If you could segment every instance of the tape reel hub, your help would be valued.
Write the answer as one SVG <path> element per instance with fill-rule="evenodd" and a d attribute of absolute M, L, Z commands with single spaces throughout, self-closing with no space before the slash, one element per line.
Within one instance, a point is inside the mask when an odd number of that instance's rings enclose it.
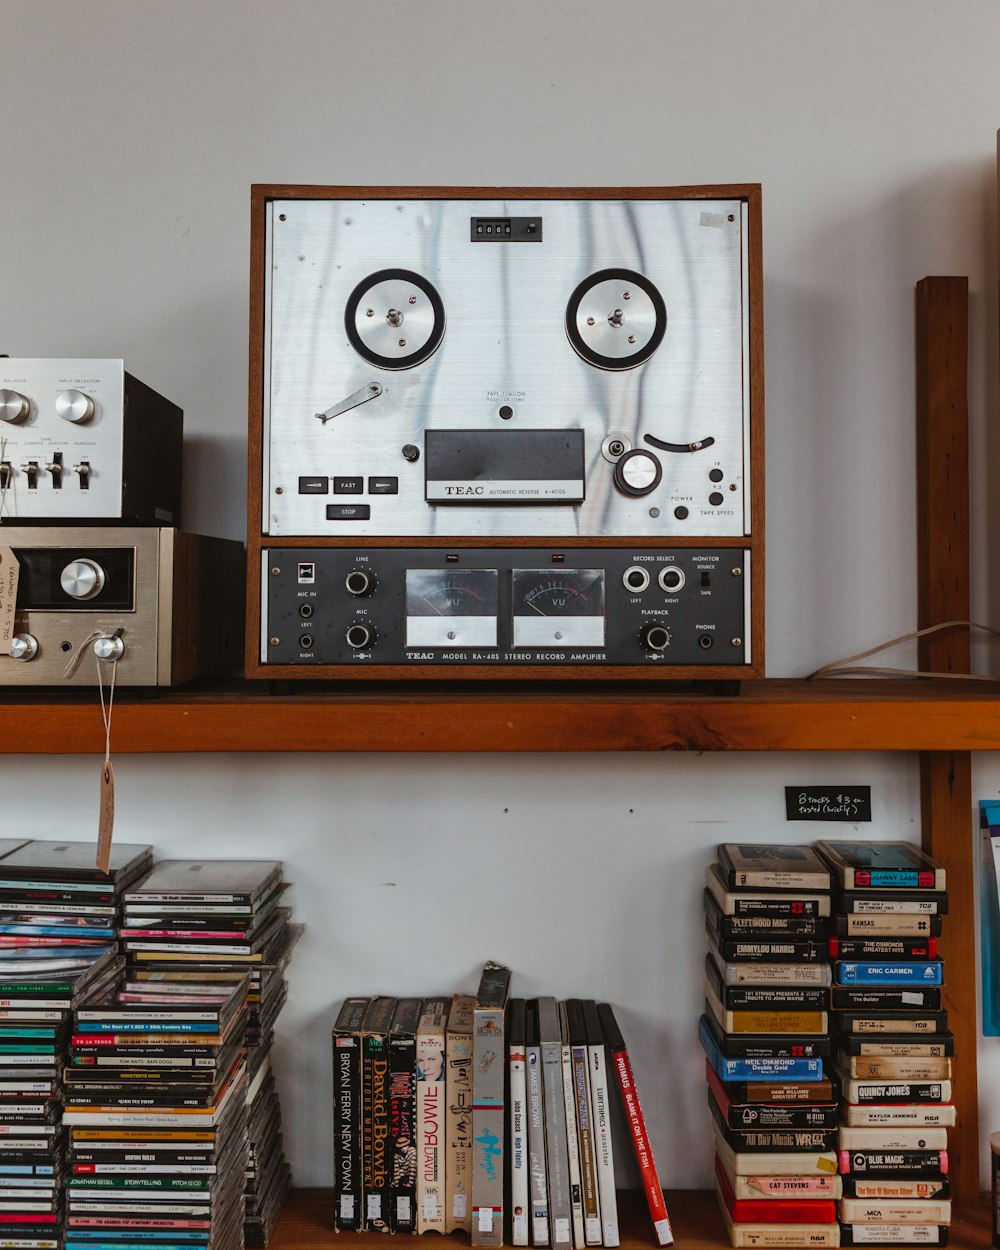
<path fill-rule="evenodd" d="M 437 290 L 427 279 L 412 271 L 392 268 L 371 274 L 356 286 L 348 300 L 345 311 L 345 328 L 352 347 L 367 361 L 378 368 L 394 370 L 412 368 L 429 358 L 438 347 L 443 337 L 445 325 L 444 307 Z"/>
<path fill-rule="evenodd" d="M 566 313 L 566 331 L 572 345 L 582 358 L 596 367 L 608 370 L 621 370 L 635 368 L 651 357 L 663 340 L 666 327 L 666 310 L 664 301 L 655 285 L 642 275 L 626 269 L 609 269 L 596 272 L 580 283 L 570 298 Z"/>

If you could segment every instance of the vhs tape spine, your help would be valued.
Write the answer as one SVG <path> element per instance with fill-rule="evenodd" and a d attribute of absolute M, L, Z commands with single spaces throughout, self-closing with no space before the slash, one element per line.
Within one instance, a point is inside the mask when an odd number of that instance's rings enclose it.
<path fill-rule="evenodd" d="M 475 999 L 468 995 L 458 995 L 453 999 L 446 1032 L 446 1126 L 447 1152 L 445 1170 L 446 1194 L 445 1232 L 461 1230 L 471 1233 L 472 1221 L 471 1198 L 472 1094 L 472 1039 Z"/>
<path fill-rule="evenodd" d="M 391 1231 L 410 1233 L 415 1231 L 416 1172 L 417 1164 L 415 1083 L 416 1035 L 422 1004 L 421 999 L 404 999 L 398 1004 L 393 1021 L 389 1042 L 389 1105 L 390 1181 L 389 1214 Z"/>
<path fill-rule="evenodd" d="M 360 1228 L 362 1217 L 362 1118 L 360 1033 L 369 999 L 357 997 L 346 1000 L 333 1027 L 334 1149 L 334 1226 L 340 1231 L 355 1231 Z"/>
<path fill-rule="evenodd" d="M 615 1182 L 615 1169 L 610 1118 L 610 1093 L 607 1069 L 607 1055 L 600 1021 L 594 1000 L 584 1000 L 583 1015 L 587 1039 L 588 1063 L 594 1127 L 595 1152 L 600 1200 L 603 1243 L 605 1247 L 617 1247 L 620 1243 Z"/>
<path fill-rule="evenodd" d="M 537 1000 L 527 1003 L 525 1057 L 526 1063 L 528 1151 L 532 1246 L 549 1246 L 549 1210 L 546 1159 L 545 1120 L 545 1107 L 542 1089 L 542 1060 L 538 1033 Z"/>
<path fill-rule="evenodd" d="M 446 1048 L 446 1028 L 449 1000 L 426 1000 L 416 1035 L 417 1165 L 417 1201 L 416 1228 L 418 1233 L 430 1231 L 445 1232 L 445 1166 Z"/>
<path fill-rule="evenodd" d="M 490 961 L 484 967 L 479 986 L 473 1024 L 473 1054 L 472 1245 L 477 1246 L 499 1246 L 503 1244 L 504 1216 L 504 1147 L 505 1133 L 504 1106 L 505 1010 L 509 991 L 510 969 Z"/>
<path fill-rule="evenodd" d="M 561 1038 L 561 1072 L 566 1125 L 567 1156 L 569 1169 L 570 1196 L 573 1227 L 573 1245 L 579 1250 L 586 1245 L 585 1238 L 580 1161 L 572 1055 L 568 1022 L 566 1012 L 566 1005 L 563 1001 L 559 1006 L 559 1023 Z"/>

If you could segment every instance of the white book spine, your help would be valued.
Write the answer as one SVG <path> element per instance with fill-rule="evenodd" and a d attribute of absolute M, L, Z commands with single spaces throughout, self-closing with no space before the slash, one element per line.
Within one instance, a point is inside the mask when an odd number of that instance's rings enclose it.
<path fill-rule="evenodd" d="M 561 1068 L 567 1132 L 567 1151 L 572 1215 L 573 1243 L 577 1250 L 582 1250 L 586 1243 L 583 1212 L 581 1176 L 576 1111 L 576 1106 L 571 1049 L 568 1043 L 563 1043 L 561 1049 Z"/>
<path fill-rule="evenodd" d="M 512 1226 L 512 1245 L 517 1246 L 529 1246 L 529 1179 L 528 1166 L 525 1052 L 522 1044 L 509 1048 L 510 1102 L 510 1163 Z"/>
<path fill-rule="evenodd" d="M 588 1045 L 588 1063 L 599 1194 L 600 1199 L 603 1240 L 604 1247 L 617 1247 L 620 1243 L 618 1220 L 613 1149 L 611 1133 L 609 1089 L 604 1044 Z"/>

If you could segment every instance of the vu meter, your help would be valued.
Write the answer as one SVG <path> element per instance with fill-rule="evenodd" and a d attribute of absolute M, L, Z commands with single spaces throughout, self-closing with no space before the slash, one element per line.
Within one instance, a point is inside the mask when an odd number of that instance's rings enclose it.
<path fill-rule="evenodd" d="M 515 569 L 512 573 L 513 642 L 514 648 L 604 648 L 605 642 L 604 570 L 599 569 L 561 569 L 557 571 L 530 569 Z"/>
<path fill-rule="evenodd" d="M 406 647 L 446 648 L 466 646 L 494 648 L 498 646 L 498 571 L 494 569 L 458 569 L 452 570 L 406 569 L 405 581 Z"/>

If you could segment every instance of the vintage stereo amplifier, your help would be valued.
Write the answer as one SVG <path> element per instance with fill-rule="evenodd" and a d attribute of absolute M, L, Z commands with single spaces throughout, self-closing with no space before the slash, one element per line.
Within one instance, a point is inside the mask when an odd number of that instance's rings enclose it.
<path fill-rule="evenodd" d="M 182 432 L 182 410 L 125 371 L 121 359 L 49 359 L 0 357 L 0 523 L 79 522 L 162 525 L 180 525 Z"/>
<path fill-rule="evenodd" d="M 244 555 L 242 543 L 157 527 L 40 527 L 12 525 L 0 528 L 0 541 L 11 548 L 20 565 L 14 638 L 10 655 L 0 655 L 0 686 L 97 686 L 99 664 L 106 683 L 110 680 L 110 661 L 117 660 L 116 685 L 134 687 L 174 686 L 207 675 L 221 675 L 239 668 L 243 645 Z"/>
<path fill-rule="evenodd" d="M 739 678 L 763 675 L 763 395 L 760 189 L 755 186 L 623 190 L 261 187 L 252 196 L 248 676 L 283 678 Z"/>

